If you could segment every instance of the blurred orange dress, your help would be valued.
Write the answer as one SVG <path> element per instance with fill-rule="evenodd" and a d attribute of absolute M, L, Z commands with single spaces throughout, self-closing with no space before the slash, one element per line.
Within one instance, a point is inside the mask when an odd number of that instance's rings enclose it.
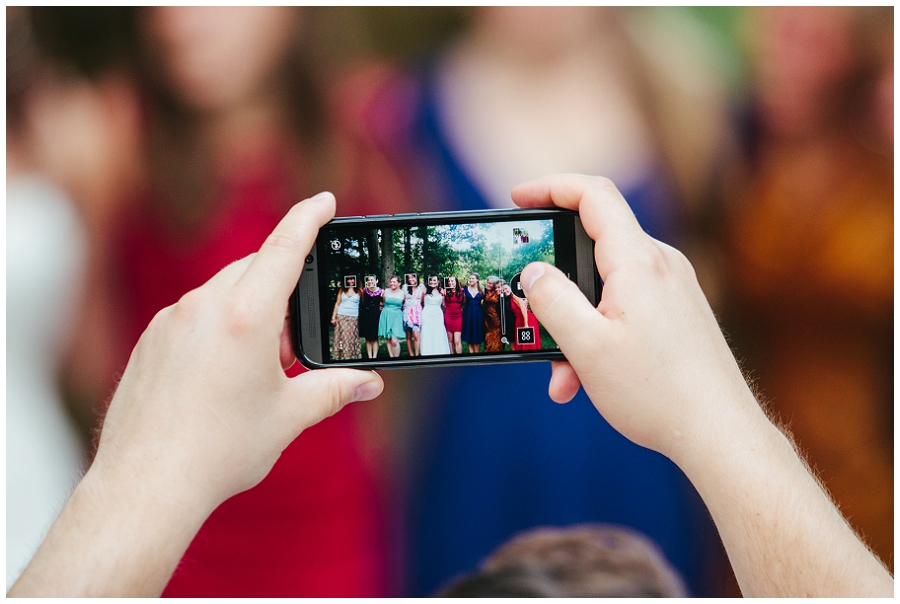
<path fill-rule="evenodd" d="M 893 399 L 893 159 L 870 152 L 848 137 L 835 137 L 802 149 L 773 145 L 765 151 L 740 196 L 742 202 L 730 220 L 729 237 L 733 320 L 729 326 L 741 340 L 740 352 L 746 355 L 745 368 L 757 382 L 775 412 L 787 426 L 850 523 L 889 566 L 893 561 Z"/>
<path fill-rule="evenodd" d="M 162 595 L 175 597 L 375 597 L 387 595 L 388 573 L 385 548 L 384 520 L 374 477 L 362 459 L 355 409 L 351 407 L 307 430 L 284 451 L 271 472 L 259 485 L 224 502 L 202 526 Z M 287 184 L 286 156 L 275 151 L 268 160 L 255 163 L 263 168 L 221 184 L 220 194 L 205 221 L 190 232 L 179 231 L 154 194 L 145 195 L 120 233 L 119 277 L 130 312 L 132 346 L 157 310 L 176 302 L 182 294 L 204 283 L 226 264 L 256 251 L 294 200 Z M 301 373 L 296 363 L 289 375 Z"/>

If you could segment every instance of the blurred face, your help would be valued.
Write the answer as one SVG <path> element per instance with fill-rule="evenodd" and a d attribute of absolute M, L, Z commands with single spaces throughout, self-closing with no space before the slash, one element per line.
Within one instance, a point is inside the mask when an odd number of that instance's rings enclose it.
<path fill-rule="evenodd" d="M 489 291 L 493 291 L 496 287 L 496 283 L 494 282 L 490 281 L 486 282 L 486 289 Z"/>
<path fill-rule="evenodd" d="M 437 288 L 439 285 L 439 279 L 435 276 L 434 276 L 429 279 L 429 285 L 433 288 Z"/>
<path fill-rule="evenodd" d="M 474 275 L 470 275 L 468 279 L 468 284 L 471 288 L 472 287 L 476 286 L 477 282 L 477 277 Z"/>
<path fill-rule="evenodd" d="M 768 7 L 756 9 L 754 35 L 755 55 L 754 60 L 763 115 L 768 126 L 776 131 L 795 132 L 816 127 L 817 121 L 827 114 L 831 105 L 842 100 L 839 96 L 854 68 L 855 55 L 854 46 L 855 9 L 848 7 Z"/>
<path fill-rule="evenodd" d="M 158 7 L 149 9 L 145 27 L 156 57 L 164 70 L 166 82 L 181 101 L 197 110 L 211 110 L 230 107 L 247 101 L 260 93 L 272 79 L 290 46 L 291 40 L 300 21 L 297 9 L 286 7 Z"/>
<path fill-rule="evenodd" d="M 366 284 L 369 289 L 375 289 L 375 288 L 377 284 L 377 280 L 374 278 L 369 278 L 367 279 L 366 280 Z"/>
<path fill-rule="evenodd" d="M 450 288 L 454 288 L 457 287 L 457 280 L 456 278 L 452 276 L 448 278 L 448 284 Z"/>
<path fill-rule="evenodd" d="M 608 8 L 588 7 L 526 7 L 507 6 L 503 7 L 482 7 L 478 13 L 480 27 L 498 44 L 517 53 L 537 58 L 545 57 L 559 52 L 572 45 L 580 44 L 591 37 L 602 33 L 605 25 L 610 17 Z"/>
<path fill-rule="evenodd" d="M 407 278 L 408 280 L 408 284 L 412 285 L 416 285 L 417 283 L 417 277 L 413 275 L 409 275 Z"/>
<path fill-rule="evenodd" d="M 393 291 L 394 290 L 398 289 L 400 283 L 399 278 L 393 276 L 390 280 L 390 287 Z"/>
<path fill-rule="evenodd" d="M 356 283 L 355 279 L 353 278 L 351 278 L 347 280 L 347 286 L 350 287 L 355 287 Z"/>

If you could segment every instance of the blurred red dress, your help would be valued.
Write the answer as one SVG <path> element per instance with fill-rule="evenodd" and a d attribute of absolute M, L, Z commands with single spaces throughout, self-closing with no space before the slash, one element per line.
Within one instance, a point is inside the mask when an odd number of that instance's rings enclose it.
<path fill-rule="evenodd" d="M 345 410 L 309 429 L 284 451 L 271 472 L 259 485 L 224 502 L 201 528 L 165 589 L 163 596 L 192 597 L 302 596 L 307 597 L 371 597 L 388 595 L 384 522 L 376 484 L 361 455 L 353 405 Z M 215 206 L 204 221 L 190 232 L 179 231 L 151 193 L 145 196 L 134 208 L 120 235 L 120 278 L 129 312 L 132 346 L 157 311 L 177 301 L 186 292 L 204 283 L 226 264 L 256 251 L 292 203 L 283 154 L 273 154 L 273 161 L 260 163 L 266 168 L 233 179 L 222 186 Z M 301 374 L 302 368 L 296 363 L 288 375 Z"/>

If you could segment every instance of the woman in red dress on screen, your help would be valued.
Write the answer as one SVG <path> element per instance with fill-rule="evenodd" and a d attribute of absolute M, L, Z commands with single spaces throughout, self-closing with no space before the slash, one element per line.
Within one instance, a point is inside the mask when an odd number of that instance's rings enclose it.
<path fill-rule="evenodd" d="M 226 264 L 254 252 L 290 206 L 312 192 L 334 187 L 334 179 L 324 182 L 322 165 L 325 156 L 324 115 L 317 108 L 312 77 L 303 68 L 311 63 L 300 32 L 305 13 L 295 8 L 165 8 L 149 8 L 140 13 L 142 26 L 149 182 L 120 233 L 120 283 L 124 286 L 132 345 L 155 313 L 211 277 Z M 187 551 L 163 595 L 177 597 L 245 597 L 249 596 L 354 597 L 384 596 L 389 594 L 385 526 L 376 480 L 360 445 L 358 410 L 348 410 L 309 430 L 286 449 L 272 471 L 259 485 L 226 501 L 206 522 Z M 338 213 L 359 212 L 339 190 Z M 296 363 L 288 375 L 303 371 Z"/>
<path fill-rule="evenodd" d="M 505 295 L 509 296 L 511 300 L 511 306 L 515 320 L 515 333 L 513 338 L 510 343 L 512 349 L 516 351 L 527 350 L 541 350 L 541 339 L 539 325 L 538 321 L 528 305 L 527 299 L 519 297 L 513 294 L 509 285 L 504 285 Z M 520 328 L 525 327 L 534 327 L 532 344 L 519 343 L 520 337 Z"/>
<path fill-rule="evenodd" d="M 462 307 L 464 303 L 464 296 L 456 276 L 451 276 L 447 278 L 447 285 L 444 292 L 444 321 L 450 347 L 451 353 L 456 354 L 462 354 L 462 344 L 461 340 L 462 326 Z"/>

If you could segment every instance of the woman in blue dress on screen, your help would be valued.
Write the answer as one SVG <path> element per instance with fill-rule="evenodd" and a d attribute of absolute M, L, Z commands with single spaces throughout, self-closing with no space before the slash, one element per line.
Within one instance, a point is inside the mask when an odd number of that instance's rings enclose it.
<path fill-rule="evenodd" d="M 479 274 L 473 273 L 469 275 L 467 287 L 463 290 L 465 297 L 465 302 L 463 306 L 463 323 L 462 340 L 467 343 L 467 350 L 471 354 L 480 352 L 481 345 L 484 341 L 485 337 L 484 315 L 482 305 L 484 294 L 480 282 Z"/>

